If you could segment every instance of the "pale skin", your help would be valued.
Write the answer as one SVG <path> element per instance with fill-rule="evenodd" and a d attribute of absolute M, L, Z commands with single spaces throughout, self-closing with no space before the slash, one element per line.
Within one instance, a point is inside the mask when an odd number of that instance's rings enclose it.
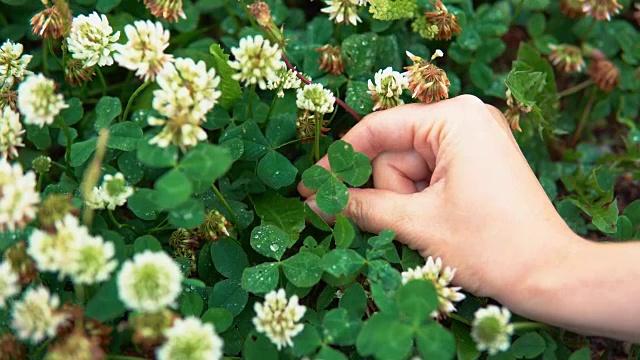
<path fill-rule="evenodd" d="M 501 112 L 472 96 L 465 95 L 430 105 L 414 104 L 402 106 L 368 115 L 342 138 L 372 159 L 374 189 L 350 189 L 349 201 L 344 213 L 362 229 L 376 234 L 385 228 L 395 231 L 397 240 L 418 251 L 424 257 L 441 257 L 445 265 L 457 268 L 455 284 L 476 295 L 492 297 L 517 314 L 584 334 L 605 336 L 622 340 L 640 341 L 640 287 L 636 285 L 640 274 L 640 242 L 608 244 L 591 242 L 574 234 L 555 210 L 521 152 Z M 300 183 L 298 190 L 316 211 L 313 192 Z M 329 169 L 326 155 L 318 164 Z"/>

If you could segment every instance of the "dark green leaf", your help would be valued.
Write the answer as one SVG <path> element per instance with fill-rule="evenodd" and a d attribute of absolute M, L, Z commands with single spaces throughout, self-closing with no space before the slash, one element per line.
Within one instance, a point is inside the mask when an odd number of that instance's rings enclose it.
<path fill-rule="evenodd" d="M 453 359 L 456 351 L 455 342 L 453 335 L 436 322 L 431 322 L 416 329 L 416 341 L 418 349 L 423 358 L 427 359 L 446 360 Z"/>
<path fill-rule="evenodd" d="M 243 288 L 247 291 L 253 293 L 266 293 L 277 288 L 279 277 L 279 267 L 278 263 L 263 263 L 254 267 L 246 268 L 244 269 L 241 280 Z"/>
<path fill-rule="evenodd" d="M 109 128 L 110 132 L 107 147 L 110 148 L 125 151 L 131 151 L 136 149 L 139 141 L 143 138 L 143 133 L 139 126 L 132 122 L 121 122 L 113 125 Z"/>
<path fill-rule="evenodd" d="M 244 251 L 234 240 L 227 238 L 223 238 L 211 245 L 211 254 L 216 270 L 221 274 L 232 279 L 240 279 L 244 270 L 249 264 L 247 257 Z"/>
<path fill-rule="evenodd" d="M 545 342 L 543 338 L 538 333 L 534 332 L 529 332 L 520 337 L 514 341 L 511 347 L 511 351 L 514 356 L 518 358 L 525 358 L 529 359 L 534 358 L 543 353 L 545 349 Z"/>
<path fill-rule="evenodd" d="M 376 359 L 383 360 L 403 359 L 408 357 L 413 346 L 412 328 L 402 323 L 398 317 L 390 314 L 379 313 L 375 313 L 365 324 L 358 336 L 356 345 L 359 354 L 365 356 L 369 356 L 373 355 Z"/>
<path fill-rule="evenodd" d="M 333 236 L 335 240 L 337 248 L 348 248 L 354 240 L 355 236 L 355 231 L 352 224 L 347 218 L 342 215 L 337 216 L 333 231 Z"/>
<path fill-rule="evenodd" d="M 311 287 L 319 282 L 323 272 L 321 264 L 322 260 L 318 255 L 307 252 L 301 252 L 281 262 L 284 273 L 288 280 L 298 287 Z"/>
<path fill-rule="evenodd" d="M 296 198 L 286 198 L 274 192 L 267 192 L 254 198 L 253 203 L 255 207 L 255 211 L 262 220 L 262 225 L 275 225 L 286 232 L 289 236 L 290 240 L 287 246 L 291 246 L 298 238 L 300 233 L 305 227 L 305 214 L 302 202 Z"/>
<path fill-rule="evenodd" d="M 322 259 L 322 266 L 325 272 L 337 277 L 344 276 L 350 276 L 360 271 L 363 267 L 365 263 L 365 259 L 352 249 L 335 249 L 326 254 Z"/>
<path fill-rule="evenodd" d="M 250 241 L 251 246 L 259 253 L 265 256 L 279 261 L 289 245 L 290 241 L 289 235 L 281 229 L 274 225 L 265 225 L 256 227 L 252 231 Z"/>
<path fill-rule="evenodd" d="M 176 169 L 172 169 L 157 180 L 155 186 L 155 192 L 156 196 L 154 200 L 158 206 L 164 209 L 172 209 L 185 202 L 189 199 L 192 193 L 192 184 L 184 173 Z"/>
<path fill-rule="evenodd" d="M 204 308 L 204 302 L 202 298 L 198 293 L 194 291 L 190 291 L 183 294 L 180 299 L 179 302 L 180 313 L 184 316 L 192 316 L 199 317 L 202 312 Z"/>
<path fill-rule="evenodd" d="M 248 300 L 248 294 L 240 285 L 237 280 L 232 279 L 228 279 L 220 282 L 215 285 L 209 298 L 208 308 L 220 307 L 229 311 L 233 316 L 237 316 L 244 308 Z"/>
<path fill-rule="evenodd" d="M 114 97 L 104 96 L 99 101 L 95 108 L 96 116 L 95 124 L 94 125 L 94 129 L 99 132 L 100 129 L 109 127 L 109 125 L 113 119 L 115 119 L 122 111 L 122 107 L 119 99 Z"/>
<path fill-rule="evenodd" d="M 149 140 L 153 137 L 148 135 L 143 138 L 138 144 L 137 150 L 138 160 L 147 166 L 157 168 L 162 168 L 175 166 L 177 164 L 178 154 L 177 148 L 173 144 L 165 148 L 149 144 Z"/>
<path fill-rule="evenodd" d="M 204 207 L 201 201 L 194 199 L 190 199 L 169 211 L 169 222 L 176 227 L 190 228 L 201 224 L 204 220 Z"/>
<path fill-rule="evenodd" d="M 211 308 L 202 313 L 201 321 L 213 324 L 215 329 L 216 333 L 220 333 L 224 332 L 232 325 L 233 321 L 233 315 L 227 310 L 223 308 Z"/>
<path fill-rule="evenodd" d="M 134 242 L 134 252 L 139 253 L 149 250 L 156 252 L 157 251 L 162 251 L 162 246 L 158 240 L 153 236 L 149 235 L 145 235 L 138 238 Z"/>
<path fill-rule="evenodd" d="M 439 302 L 438 296 L 435 288 L 431 282 L 423 280 L 412 280 L 401 287 L 396 294 L 396 301 L 398 308 L 416 323 L 420 323 L 429 319 L 432 312 L 438 308 Z"/>
<path fill-rule="evenodd" d="M 71 149 L 71 166 L 76 167 L 81 165 L 85 163 L 90 157 L 96 149 L 97 142 L 97 138 L 94 137 L 88 140 L 72 144 Z"/>
<path fill-rule="evenodd" d="M 119 300 L 116 279 L 116 275 L 112 279 L 102 285 L 95 294 L 88 302 L 85 309 L 86 316 L 104 322 L 119 318 L 124 314 L 126 310 L 123 303 Z"/>
<path fill-rule="evenodd" d="M 259 162 L 257 168 L 257 175 L 266 185 L 274 189 L 279 189 L 285 186 L 292 184 L 295 180 L 298 170 L 288 159 L 281 154 L 275 151 L 269 151 Z"/>

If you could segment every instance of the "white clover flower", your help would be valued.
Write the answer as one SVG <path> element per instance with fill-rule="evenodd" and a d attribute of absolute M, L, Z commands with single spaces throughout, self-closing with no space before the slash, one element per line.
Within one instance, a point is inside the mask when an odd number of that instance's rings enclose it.
<path fill-rule="evenodd" d="M 403 104 L 403 100 L 399 98 L 403 91 L 403 90 L 408 88 L 408 78 L 402 74 L 396 71 L 393 71 L 391 67 L 387 67 L 386 69 L 378 71 L 374 76 L 374 83 L 370 79 L 368 82 L 368 92 L 372 97 L 375 104 L 372 111 L 388 109 Z"/>
<path fill-rule="evenodd" d="M 8 156 L 12 158 L 18 156 L 17 147 L 22 147 L 24 145 L 22 138 L 23 133 L 25 132 L 19 119 L 19 114 L 11 109 L 8 105 L 0 113 L 0 158 L 6 160 Z"/>
<path fill-rule="evenodd" d="M 24 174 L 21 166 L 18 162 L 12 165 L 5 161 L 0 159 L 0 230 L 3 231 L 9 230 L 13 231 L 17 228 L 22 228 L 36 216 L 36 206 L 39 202 L 39 195 L 36 191 L 36 180 L 34 172 L 30 171 Z"/>
<path fill-rule="evenodd" d="M 297 90 L 297 99 L 296 104 L 298 108 L 320 113 L 329 113 L 334 111 L 334 104 L 336 100 L 333 94 L 329 89 L 325 89 L 321 84 L 307 84 L 302 88 Z"/>
<path fill-rule="evenodd" d="M 17 273 L 13 270 L 10 262 L 6 260 L 0 264 L 0 309 L 5 308 L 7 300 L 12 297 L 16 295 L 20 292 L 20 287 L 18 283 L 19 277 Z"/>
<path fill-rule="evenodd" d="M 163 252 L 152 252 L 147 250 L 134 256 L 132 260 L 125 261 L 117 278 L 117 283 L 119 296 L 128 309 L 148 312 L 154 312 L 174 304 L 182 289 L 181 284 L 183 276 L 179 267 L 170 256 Z"/>
<path fill-rule="evenodd" d="M 52 233 L 36 229 L 31 235 L 28 242 L 28 254 L 33 258 L 36 263 L 36 267 L 41 271 L 59 272 L 61 277 L 72 273 L 74 264 L 72 260 L 75 256 L 74 251 L 78 244 L 87 241 L 91 238 L 87 228 L 79 223 L 78 219 L 71 214 L 67 214 L 63 219 L 55 222 L 55 232 Z"/>
<path fill-rule="evenodd" d="M 263 333 L 277 346 L 278 350 L 284 347 L 293 346 L 292 338 L 303 330 L 304 324 L 298 323 L 305 314 L 306 307 L 298 304 L 298 295 L 294 295 L 288 300 L 284 289 L 280 289 L 276 292 L 275 290 L 268 293 L 265 297 L 264 303 L 255 303 L 254 308 L 256 315 L 253 319 L 253 323 L 257 331 Z"/>
<path fill-rule="evenodd" d="M 448 266 L 443 269 L 441 257 L 435 260 L 430 256 L 424 266 L 402 272 L 402 281 L 404 285 L 411 280 L 420 279 L 428 280 L 434 285 L 439 297 L 439 309 L 434 311 L 431 316 L 435 318 L 441 315 L 446 316 L 457 310 L 452 302 L 462 301 L 466 296 L 459 292 L 462 288 L 449 286 L 450 283 L 453 279 L 456 270 Z"/>
<path fill-rule="evenodd" d="M 115 44 L 114 49 L 118 52 L 114 54 L 114 59 L 120 66 L 135 72 L 135 75 L 139 77 L 145 81 L 154 80 L 165 64 L 173 60 L 173 56 L 169 54 L 165 54 L 164 50 L 168 47 L 169 43 L 170 34 L 169 30 L 165 30 L 160 22 L 154 22 L 141 20 L 133 22 L 133 25 L 126 25 L 124 31 L 128 39 L 127 44 Z"/>
<path fill-rule="evenodd" d="M 104 14 L 98 15 L 95 11 L 87 16 L 81 15 L 74 18 L 72 22 L 70 33 L 67 39 L 68 49 L 73 58 L 85 61 L 84 67 L 91 67 L 97 64 L 99 67 L 112 65 L 114 61 L 111 53 L 115 50 L 115 42 L 119 39 L 120 33 L 118 32 L 112 34 L 113 30 L 107 18 Z"/>
<path fill-rule="evenodd" d="M 101 210 L 106 208 L 105 194 L 103 189 L 99 186 L 95 186 L 90 192 L 85 195 L 84 200 L 85 205 L 94 210 Z"/>
<path fill-rule="evenodd" d="M 231 51 L 236 59 L 228 62 L 231 67 L 239 72 L 233 75 L 234 80 L 244 81 L 245 85 L 250 84 L 258 84 L 260 89 L 265 90 L 269 81 L 278 81 L 278 76 L 276 73 L 281 67 L 281 60 L 282 53 L 277 44 L 271 45 L 269 40 L 265 39 L 260 35 L 254 36 L 248 36 L 240 40 L 239 47 L 232 48 Z"/>
<path fill-rule="evenodd" d="M 61 110 L 67 108 L 68 104 L 65 103 L 62 95 L 55 92 L 55 84 L 53 80 L 46 78 L 42 73 L 35 75 L 30 75 L 19 85 L 17 101 L 18 108 L 23 115 L 25 124 L 35 125 L 42 127 L 46 124 L 51 125 Z"/>
<path fill-rule="evenodd" d="M 176 319 L 170 329 L 165 330 L 166 342 L 156 350 L 157 360 L 174 360 L 179 359 L 202 360 L 214 360 L 222 358 L 223 354 L 223 341 L 216 333 L 213 325 L 208 323 L 202 323 L 200 319 L 192 316 L 183 319 Z"/>
<path fill-rule="evenodd" d="M 494 305 L 489 305 L 488 307 L 477 310 L 474 315 L 474 319 L 472 323 L 471 337 L 475 341 L 478 351 L 488 351 L 489 355 L 494 355 L 501 351 L 505 351 L 509 349 L 510 345 L 510 338 L 514 331 L 514 326 L 510 324 L 511 312 L 506 308 L 500 308 Z"/>
<path fill-rule="evenodd" d="M 54 294 L 52 295 L 47 288 L 43 286 L 35 288 L 30 288 L 25 291 L 21 299 L 14 303 L 11 318 L 11 325 L 20 340 L 29 340 L 32 344 L 36 344 L 48 337 L 52 337 L 56 335 L 58 326 L 66 321 L 66 315 L 58 310 L 60 303 L 58 296 Z"/>
<path fill-rule="evenodd" d="M 125 204 L 127 200 L 134 192 L 133 187 L 127 185 L 123 174 L 118 172 L 114 175 L 108 174 L 104 176 L 102 186 L 102 198 L 107 209 L 114 210 L 117 206 L 121 206 Z"/>
<path fill-rule="evenodd" d="M 105 242 L 101 236 L 91 236 L 81 239 L 77 239 L 71 244 L 70 255 L 70 263 L 67 270 L 74 283 L 79 284 L 93 284 L 103 282 L 109 279 L 111 274 L 117 266 L 117 262 L 114 258 L 115 254 L 115 249 L 112 242 Z"/>
<path fill-rule="evenodd" d="M 302 84 L 302 80 L 296 75 L 297 71 L 292 69 L 288 69 L 286 63 L 281 62 L 280 68 L 276 71 L 277 81 L 269 80 L 266 87 L 270 90 L 277 90 L 277 96 L 281 98 L 284 97 L 284 90 L 291 89 L 298 89 Z M 312 80 L 308 77 L 309 81 Z"/>
<path fill-rule="evenodd" d="M 14 43 L 7 39 L 0 47 L 0 88 L 10 88 L 16 80 L 21 80 L 26 76 L 32 73 L 26 69 L 32 58 L 32 55 L 24 54 L 23 56 L 23 45 L 19 43 Z"/>
<path fill-rule="evenodd" d="M 179 58 L 173 63 L 167 63 L 158 75 L 156 79 L 160 89 L 154 91 L 153 108 L 165 118 L 150 117 L 148 121 L 151 126 L 164 126 L 163 130 L 156 136 L 150 140 L 150 144 L 156 144 L 161 147 L 166 147 L 172 143 L 184 150 L 189 147 L 194 146 L 199 142 L 207 139 L 207 134 L 200 126 L 205 119 L 207 113 L 215 106 L 221 93 L 218 89 L 220 79 L 214 68 L 207 70 L 206 65 L 202 60 L 197 63 L 188 58 Z"/>
<path fill-rule="evenodd" d="M 366 1 L 358 0 L 325 0 L 325 2 L 328 6 L 321 9 L 322 12 L 329 14 L 329 20 L 331 20 L 338 24 L 340 23 L 345 24 L 357 25 L 357 23 L 362 21 L 358 15 L 358 6 L 366 5 Z"/>

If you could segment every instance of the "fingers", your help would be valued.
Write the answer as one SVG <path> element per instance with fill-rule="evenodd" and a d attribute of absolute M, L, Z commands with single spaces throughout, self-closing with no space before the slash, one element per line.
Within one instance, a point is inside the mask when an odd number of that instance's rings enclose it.
<path fill-rule="evenodd" d="M 431 173 L 424 158 L 415 151 L 406 151 L 404 152 L 382 152 L 373 162 L 373 174 L 374 188 L 379 189 L 388 190 L 404 194 L 410 194 L 423 190 L 424 186 L 418 187 L 417 183 L 428 183 Z"/>

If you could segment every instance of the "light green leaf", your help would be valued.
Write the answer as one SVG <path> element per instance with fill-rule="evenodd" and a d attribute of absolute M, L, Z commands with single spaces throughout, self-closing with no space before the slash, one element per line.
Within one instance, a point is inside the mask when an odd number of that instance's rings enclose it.
<path fill-rule="evenodd" d="M 235 317 L 243 310 L 247 303 L 248 299 L 248 294 L 241 286 L 237 280 L 231 279 L 227 279 L 216 284 L 213 289 L 209 298 L 208 308 L 220 307 L 226 309 Z"/>
<path fill-rule="evenodd" d="M 402 323 L 398 317 L 392 314 L 378 313 L 374 313 L 365 324 L 357 339 L 356 346 L 359 354 L 363 356 L 373 356 L 377 359 L 382 360 L 388 360 L 403 359 L 409 356 L 413 345 L 412 328 Z"/>
<path fill-rule="evenodd" d="M 172 209 L 185 202 L 189 199 L 192 193 L 192 184 L 184 173 L 176 169 L 172 169 L 157 180 L 155 186 L 155 194 L 156 192 L 155 202 L 158 206 L 164 209 Z"/>
<path fill-rule="evenodd" d="M 335 240 L 337 248 L 348 248 L 354 240 L 355 236 L 355 231 L 352 224 L 347 218 L 342 215 L 337 216 L 333 231 L 333 236 Z"/>
<path fill-rule="evenodd" d="M 456 351 L 455 340 L 452 334 L 436 322 L 431 322 L 425 325 L 422 325 L 416 329 L 416 341 L 418 349 L 423 358 L 427 359 L 444 360 L 453 359 Z"/>
<path fill-rule="evenodd" d="M 275 151 L 269 151 L 259 162 L 257 168 L 257 175 L 266 185 L 274 189 L 278 189 L 290 185 L 295 181 L 298 170 L 288 159 L 281 154 Z"/>
<path fill-rule="evenodd" d="M 71 166 L 76 167 L 84 164 L 90 157 L 96 149 L 97 141 L 97 136 L 90 139 L 80 142 L 75 143 L 71 145 L 71 155 L 70 153 L 71 160 L 70 162 Z"/>
<path fill-rule="evenodd" d="M 216 333 L 220 333 L 224 332 L 232 325 L 233 321 L 233 315 L 227 310 L 223 308 L 209 308 L 202 314 L 201 319 L 204 322 L 213 324 L 215 329 Z"/>
<path fill-rule="evenodd" d="M 363 267 L 365 263 L 365 259 L 355 251 L 350 249 L 336 249 L 327 253 L 322 259 L 322 268 L 328 273 L 336 277 L 345 276 L 350 276 L 360 271 Z"/>
<path fill-rule="evenodd" d="M 274 192 L 267 192 L 254 198 L 253 201 L 257 215 L 262 219 L 262 225 L 267 225 L 272 224 L 283 230 L 289 235 L 290 240 L 286 247 L 290 247 L 298 238 L 300 233 L 305 227 L 305 214 L 302 202 L 297 198 L 286 198 Z"/>

